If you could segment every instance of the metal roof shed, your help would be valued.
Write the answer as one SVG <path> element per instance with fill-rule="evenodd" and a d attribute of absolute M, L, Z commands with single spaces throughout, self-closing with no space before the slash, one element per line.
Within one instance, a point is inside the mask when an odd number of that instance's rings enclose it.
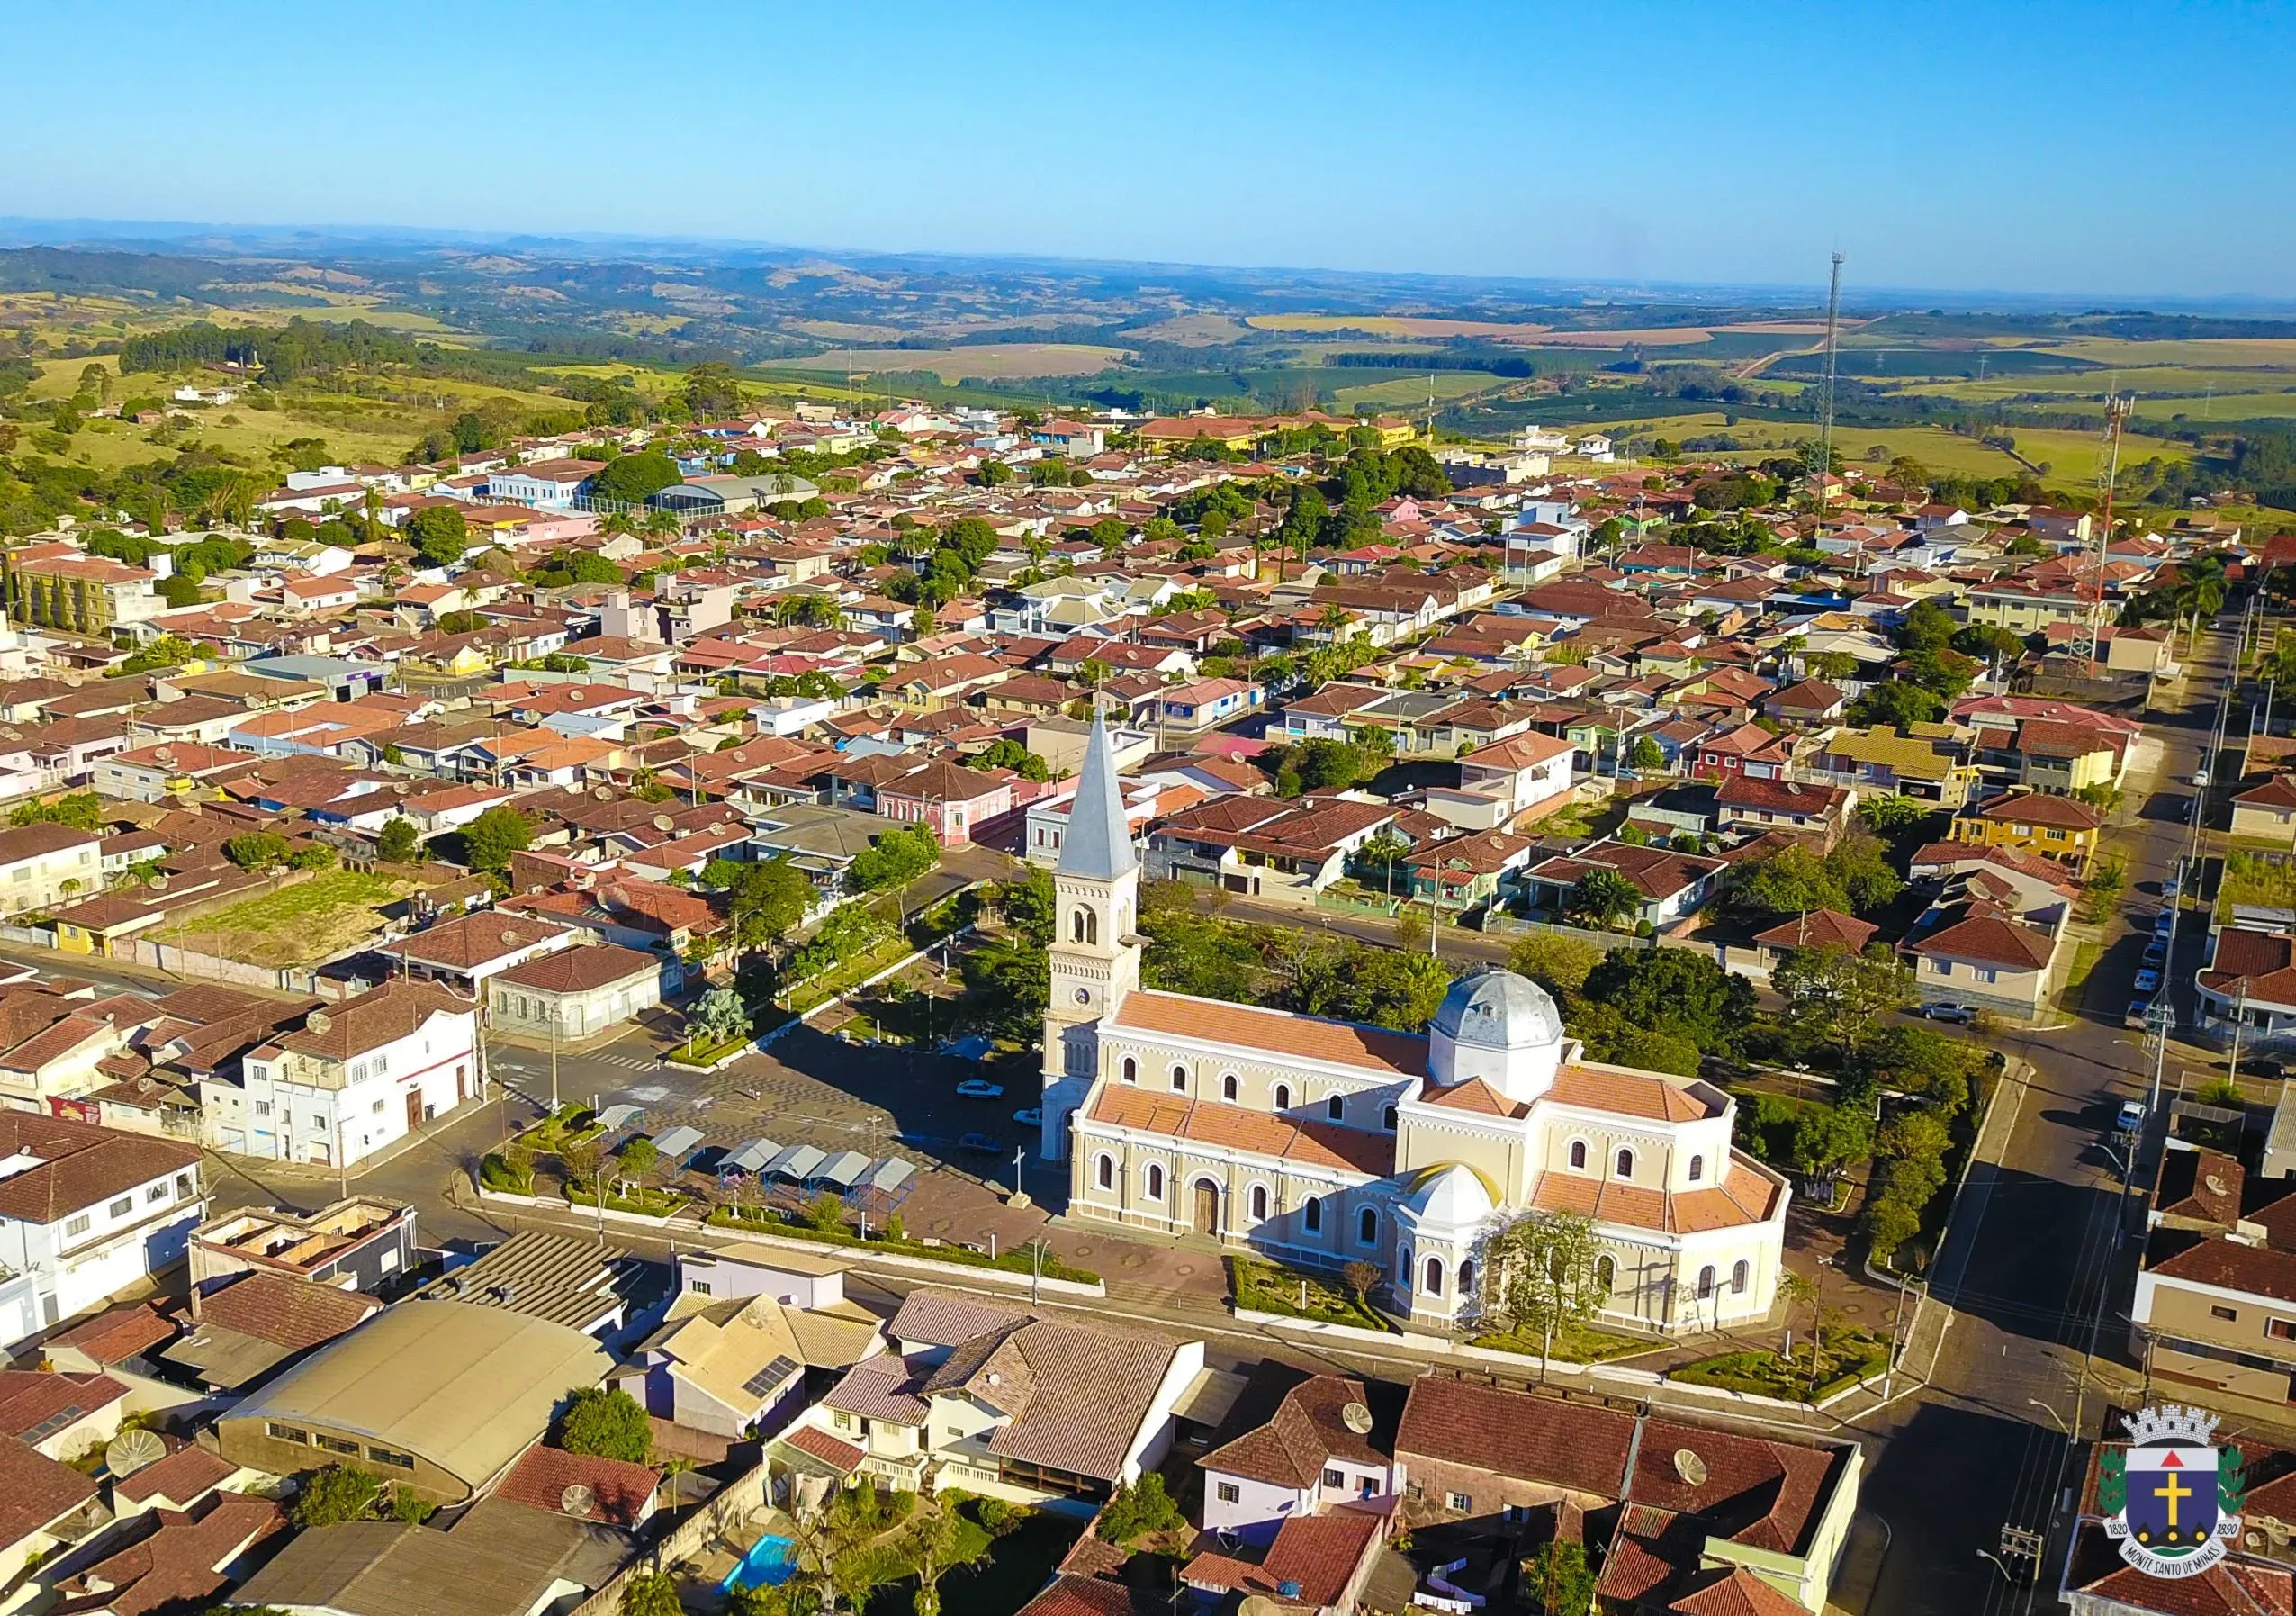
<path fill-rule="evenodd" d="M 701 1130 L 689 1126 L 678 1126 L 666 1131 L 653 1141 L 659 1156 L 665 1165 L 671 1168 L 682 1166 L 705 1141 Z"/>
<path fill-rule="evenodd" d="M 814 1176 L 842 1191 L 850 1189 L 870 1167 L 870 1159 L 860 1151 L 847 1150 L 831 1157 L 817 1168 Z"/>
<path fill-rule="evenodd" d="M 868 1188 L 879 1194 L 893 1195 L 910 1184 L 917 1172 L 914 1165 L 901 1158 L 892 1156 L 878 1163 L 869 1174 L 865 1183 Z"/>
<path fill-rule="evenodd" d="M 768 1176 L 802 1184 L 810 1179 L 820 1164 L 827 1159 L 826 1152 L 810 1145 L 794 1144 L 784 1148 L 767 1166 L 765 1171 Z"/>
<path fill-rule="evenodd" d="M 722 1173 L 738 1173 L 754 1176 L 761 1174 L 773 1159 L 780 1153 L 782 1147 L 769 1138 L 761 1137 L 743 1143 L 721 1160 L 718 1170 Z"/>
<path fill-rule="evenodd" d="M 644 1108 L 635 1105 L 618 1104 L 607 1107 L 597 1115 L 597 1122 L 608 1133 L 642 1125 L 645 1115 Z"/>

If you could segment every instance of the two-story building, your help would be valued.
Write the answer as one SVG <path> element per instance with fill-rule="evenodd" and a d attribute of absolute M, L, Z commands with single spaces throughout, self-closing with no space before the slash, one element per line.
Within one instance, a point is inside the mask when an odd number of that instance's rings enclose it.
<path fill-rule="evenodd" d="M 205 1215 L 200 1151 L 194 1145 L 27 1112 L 0 1111 L 0 1344 L 13 1344 L 184 1260 L 191 1232 Z"/>
<path fill-rule="evenodd" d="M 308 1012 L 302 1026 L 251 1051 L 241 1060 L 238 1081 L 219 1074 L 201 1081 L 204 1128 L 211 1145 L 229 1152 L 330 1168 L 356 1163 L 483 1092 L 475 1048 L 477 1007 L 433 983 L 397 979 L 340 1005 Z"/>

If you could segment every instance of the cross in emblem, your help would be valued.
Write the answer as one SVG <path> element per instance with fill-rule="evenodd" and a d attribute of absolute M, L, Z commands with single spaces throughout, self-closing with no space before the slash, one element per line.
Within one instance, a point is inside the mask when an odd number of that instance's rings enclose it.
<path fill-rule="evenodd" d="M 2165 1501 L 2166 1507 L 2166 1523 L 2173 1531 L 2178 1525 L 2178 1507 L 2180 1500 L 2192 1496 L 2192 1489 L 2183 1485 L 2177 1475 L 2170 1474 L 2163 1485 L 2155 1489 L 2155 1496 Z"/>

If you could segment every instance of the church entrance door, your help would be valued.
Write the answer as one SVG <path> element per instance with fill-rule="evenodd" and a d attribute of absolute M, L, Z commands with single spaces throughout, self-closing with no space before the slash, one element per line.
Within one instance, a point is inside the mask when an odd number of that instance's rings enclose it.
<path fill-rule="evenodd" d="M 1206 1234 L 1217 1233 L 1219 1219 L 1219 1187 L 1211 1179 L 1198 1179 L 1193 1187 L 1193 1225 L 1196 1232 Z"/>

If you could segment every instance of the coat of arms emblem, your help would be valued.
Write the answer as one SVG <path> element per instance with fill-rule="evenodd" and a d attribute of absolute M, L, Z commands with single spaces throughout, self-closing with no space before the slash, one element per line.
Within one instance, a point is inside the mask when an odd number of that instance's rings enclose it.
<path fill-rule="evenodd" d="M 2212 1442 L 2219 1417 L 2203 1410 L 2170 1404 L 2126 1415 L 2127 1447 L 2105 1446 L 2100 1459 L 2097 1506 L 2105 1516 L 2105 1529 L 2127 1563 L 2153 1576 L 2174 1579 L 2195 1575 L 2221 1560 L 2238 1534 L 2246 1486 L 2238 1449 Z"/>

